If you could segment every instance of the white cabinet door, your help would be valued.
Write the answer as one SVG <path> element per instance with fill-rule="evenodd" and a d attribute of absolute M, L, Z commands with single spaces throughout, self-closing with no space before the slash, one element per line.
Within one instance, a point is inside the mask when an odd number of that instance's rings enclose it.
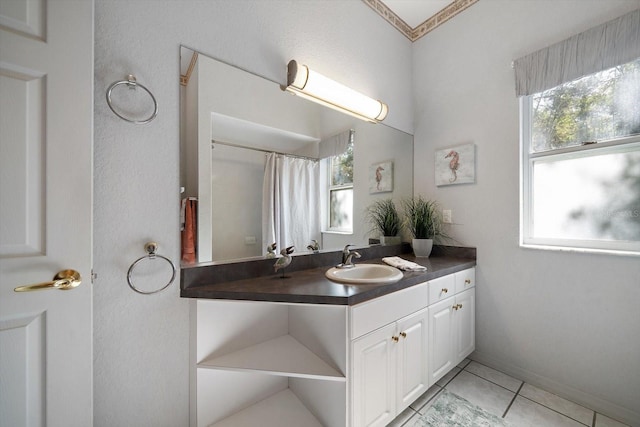
<path fill-rule="evenodd" d="M 459 308 L 454 312 L 456 337 L 456 358 L 454 363 L 457 364 L 474 351 L 475 347 L 475 288 L 471 288 L 457 295 L 456 296 L 456 306 Z"/>
<path fill-rule="evenodd" d="M 396 399 L 396 370 L 396 350 L 398 343 L 392 338 L 396 338 L 396 324 L 393 323 L 368 334 L 354 341 L 352 345 L 353 353 L 352 377 L 353 403 L 353 427 L 360 427 L 365 426 L 370 427 L 385 426 L 392 421 L 396 413 L 395 403 Z"/>
<path fill-rule="evenodd" d="M 397 413 L 401 412 L 427 390 L 429 381 L 427 356 L 428 342 L 428 309 L 426 308 L 398 321 L 397 326 L 399 340 L 397 348 Z"/>
<path fill-rule="evenodd" d="M 453 368 L 454 364 L 453 353 L 452 340 L 454 329 L 453 314 L 455 302 L 455 297 L 451 297 L 432 305 L 428 308 L 429 316 L 429 339 L 428 354 L 429 376 L 429 384 L 432 385 Z"/>
<path fill-rule="evenodd" d="M 429 307 L 429 356 L 428 360 L 430 385 L 432 385 L 441 378 L 475 349 L 475 288 L 472 288 L 440 302 Z"/>
<path fill-rule="evenodd" d="M 0 426 L 90 426 L 92 422 L 92 289 L 91 281 L 92 239 L 93 38 L 93 1 L 0 0 Z M 53 279 L 59 271 L 66 278 L 68 269 L 76 270 L 82 278 L 78 288 L 70 287 L 78 280 Z M 33 292 L 15 292 L 14 288 L 35 285 L 50 289 Z"/>

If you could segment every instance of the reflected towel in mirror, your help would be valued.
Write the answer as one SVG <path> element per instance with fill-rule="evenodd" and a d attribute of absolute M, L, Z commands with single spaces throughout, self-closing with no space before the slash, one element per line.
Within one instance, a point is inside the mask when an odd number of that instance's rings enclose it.
<path fill-rule="evenodd" d="M 196 261 L 197 217 L 197 199 L 193 198 L 186 198 L 182 200 L 181 209 L 181 235 L 182 261 L 186 263 L 193 263 Z"/>

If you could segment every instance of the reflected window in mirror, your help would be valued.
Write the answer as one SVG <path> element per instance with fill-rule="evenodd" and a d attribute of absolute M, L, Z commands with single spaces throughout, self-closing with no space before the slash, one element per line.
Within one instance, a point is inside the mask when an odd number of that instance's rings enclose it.
<path fill-rule="evenodd" d="M 346 233 L 351 233 L 353 230 L 353 195 L 354 187 L 353 182 L 354 172 L 353 139 L 348 144 L 347 149 L 344 153 L 330 157 L 328 163 L 330 171 L 328 175 L 329 177 L 328 195 L 329 219 L 329 231 L 334 231 Z"/>

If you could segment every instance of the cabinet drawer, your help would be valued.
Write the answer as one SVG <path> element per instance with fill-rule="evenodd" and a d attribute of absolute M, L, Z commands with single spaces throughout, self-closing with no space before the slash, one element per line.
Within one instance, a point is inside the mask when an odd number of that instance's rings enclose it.
<path fill-rule="evenodd" d="M 455 292 L 458 293 L 475 286 L 475 267 L 456 273 L 455 274 Z"/>
<path fill-rule="evenodd" d="M 455 279 L 453 275 L 448 275 L 432 280 L 428 282 L 429 286 L 429 305 L 433 304 L 448 297 L 453 296 L 456 292 L 456 284 Z"/>
<path fill-rule="evenodd" d="M 426 282 L 357 305 L 351 308 L 351 340 L 356 338 L 417 311 L 427 306 L 428 302 L 428 293 L 427 282 Z"/>

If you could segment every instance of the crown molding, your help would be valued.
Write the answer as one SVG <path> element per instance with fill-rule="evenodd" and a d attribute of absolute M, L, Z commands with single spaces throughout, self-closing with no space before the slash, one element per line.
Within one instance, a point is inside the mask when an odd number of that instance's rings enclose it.
<path fill-rule="evenodd" d="M 379 0 L 361 0 L 370 7 L 383 18 L 408 38 L 413 41 L 413 28 L 410 26 L 403 20 L 385 4 Z"/>
<path fill-rule="evenodd" d="M 181 74 L 180 77 L 180 84 L 183 86 L 187 86 L 194 68 L 197 62 L 198 57 L 198 53 L 194 52 L 191 59 L 189 66 L 185 74 Z"/>
<path fill-rule="evenodd" d="M 472 5 L 480 0 L 455 0 L 437 13 L 416 27 L 412 28 L 385 4 L 380 0 L 361 0 L 409 39 L 410 41 L 414 42 L 463 11 Z"/>

